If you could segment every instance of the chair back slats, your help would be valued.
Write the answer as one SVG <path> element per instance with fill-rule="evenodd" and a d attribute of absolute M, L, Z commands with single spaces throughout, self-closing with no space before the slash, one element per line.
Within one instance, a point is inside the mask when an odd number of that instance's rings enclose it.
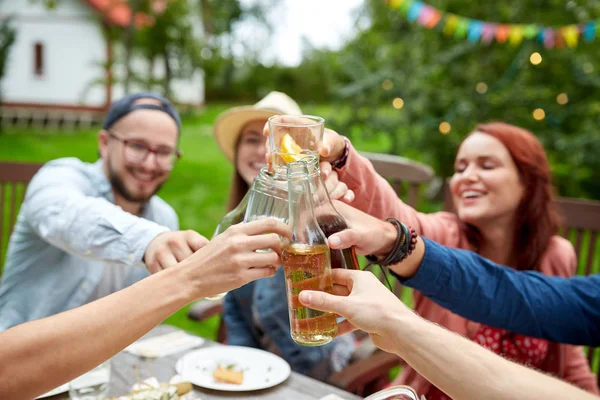
<path fill-rule="evenodd" d="M 598 232 L 600 232 L 600 202 L 567 198 L 559 198 L 554 201 L 562 219 L 561 235 L 570 240 L 573 245 L 577 255 L 578 264 L 577 275 L 587 275 L 595 273 L 600 273 L 600 252 L 598 248 Z M 587 347 L 587 358 L 592 371 L 597 371 L 598 377 L 598 383 L 600 386 L 600 348 Z"/>
<path fill-rule="evenodd" d="M 10 227 L 9 234 L 12 233 L 12 227 L 14 227 L 15 222 L 16 218 L 17 200 L 17 183 L 13 183 L 11 189 L 11 196 L 9 210 L 10 220 Z"/>
<path fill-rule="evenodd" d="M 6 247 L 11 233 L 15 224 L 21 203 L 23 202 L 27 185 L 38 170 L 41 168 L 42 164 L 24 163 L 0 162 L 0 274 L 3 267 Z"/>
<path fill-rule="evenodd" d="M 593 231 L 590 233 L 589 240 L 587 258 L 585 265 L 585 275 L 589 275 L 595 272 L 600 274 L 600 269 L 598 266 L 594 266 L 594 262 L 598 257 L 596 256 L 600 253 L 597 248 L 598 247 L 597 238 L 597 231 Z M 596 260 L 596 264 L 598 264 L 598 260 Z"/>
<path fill-rule="evenodd" d="M 5 232 L 4 222 L 5 206 L 4 208 L 5 198 L 5 184 L 0 180 L 0 268 L 3 264 L 4 256 L 3 257 L 4 241 L 4 230 Z M 5 228 L 8 230 L 9 228 Z M 1 273 L 1 267 L 0 270 Z"/>
<path fill-rule="evenodd" d="M 420 188 L 434 177 L 434 170 L 428 165 L 406 158 L 394 155 L 375 153 L 360 153 L 364 156 L 369 159 L 377 173 L 389 181 L 396 193 L 401 197 L 405 194 L 407 195 L 405 201 L 410 205 L 414 207 L 418 204 Z"/>

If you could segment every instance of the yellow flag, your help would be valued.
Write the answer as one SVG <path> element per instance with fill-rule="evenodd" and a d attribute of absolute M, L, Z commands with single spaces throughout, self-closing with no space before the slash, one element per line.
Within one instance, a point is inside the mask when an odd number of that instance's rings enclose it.
<path fill-rule="evenodd" d="M 396 9 L 400 8 L 405 1 L 406 0 L 390 0 L 390 6 L 392 9 Z"/>
<path fill-rule="evenodd" d="M 524 34 L 524 31 L 523 26 L 519 25 L 513 25 L 508 29 L 510 29 L 509 36 L 509 43 L 513 46 L 517 46 L 522 42 Z"/>
<path fill-rule="evenodd" d="M 562 36 L 563 36 L 567 45 L 567 46 L 572 48 L 577 46 L 578 43 L 579 33 L 578 27 L 575 25 L 570 25 L 561 29 Z"/>
<path fill-rule="evenodd" d="M 454 32 L 455 28 L 458 23 L 459 19 L 456 15 L 452 14 L 448 14 L 446 18 L 446 21 L 443 32 L 447 35 L 452 35 Z"/>

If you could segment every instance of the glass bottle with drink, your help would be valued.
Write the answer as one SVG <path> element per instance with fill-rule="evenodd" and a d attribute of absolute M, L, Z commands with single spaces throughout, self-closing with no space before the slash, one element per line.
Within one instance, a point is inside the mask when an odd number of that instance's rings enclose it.
<path fill-rule="evenodd" d="M 312 156 L 306 156 L 301 159 L 307 164 L 310 184 L 315 204 L 315 214 L 319 225 L 326 237 L 342 231 L 348 228 L 347 222 L 335 208 L 330 198 L 321 174 L 318 157 Z M 345 249 L 331 249 L 331 264 L 332 268 L 352 269 L 356 270 L 360 269 L 354 247 L 350 247 Z"/>
<path fill-rule="evenodd" d="M 332 293 L 332 283 L 330 253 L 326 238 L 317 222 L 314 211 L 313 196 L 310 186 L 306 163 L 302 161 L 288 163 L 288 180 L 289 222 L 293 232 L 292 241 L 285 244 L 282 251 L 282 256 L 288 300 L 291 334 L 294 341 L 304 346 L 316 346 L 325 344 L 334 339 L 338 328 L 335 314 L 315 310 L 301 305 L 298 299 L 301 290 L 316 290 Z"/>
<path fill-rule="evenodd" d="M 338 213 L 330 199 L 321 174 L 318 157 L 324 134 L 324 118 L 306 115 L 296 116 L 277 115 L 269 118 L 269 142 L 271 154 L 270 163 L 276 176 L 287 173 L 287 163 L 300 160 L 307 161 L 310 185 L 315 197 L 315 209 L 318 222 L 326 237 L 349 228 L 345 219 Z M 331 260 L 332 268 L 359 269 L 359 265 L 354 246 L 346 249 L 339 249 L 331 250 Z"/>

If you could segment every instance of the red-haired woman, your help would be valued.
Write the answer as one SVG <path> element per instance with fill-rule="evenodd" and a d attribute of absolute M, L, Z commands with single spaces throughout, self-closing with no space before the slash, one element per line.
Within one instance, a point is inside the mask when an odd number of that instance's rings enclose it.
<path fill-rule="evenodd" d="M 339 177 L 355 194 L 356 199 L 351 205 L 379 218 L 394 217 L 413 228 L 421 235 L 447 246 L 472 250 L 493 261 L 520 270 L 536 270 L 548 275 L 572 276 L 576 269 L 576 255 L 570 243 L 557 235 L 558 217 L 553 207 L 549 165 L 543 148 L 534 135 L 523 129 L 503 123 L 481 124 L 461 143 L 455 161 L 455 172 L 449 183 L 457 214 L 446 213 L 424 214 L 418 212 L 398 199 L 390 185 L 375 172 L 370 162 L 356 152 L 349 143 L 330 130 L 326 135 L 325 145 L 330 159 L 339 159 Z M 591 372 L 581 347 L 553 343 L 535 338 L 522 336 L 469 321 L 452 313 L 416 292 L 414 302 L 416 311 L 422 316 L 474 341 L 505 357 L 555 375 L 593 393 L 598 393 L 595 377 Z M 395 382 L 410 385 L 431 400 L 448 398 L 411 368 L 407 366 Z M 449 369 L 462 367 L 449 364 Z"/>

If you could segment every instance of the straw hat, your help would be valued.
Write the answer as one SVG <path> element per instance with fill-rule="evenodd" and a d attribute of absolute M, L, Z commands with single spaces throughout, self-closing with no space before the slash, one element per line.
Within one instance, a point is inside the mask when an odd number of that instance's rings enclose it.
<path fill-rule="evenodd" d="M 235 146 L 242 129 L 248 122 L 256 120 L 266 120 L 271 116 L 280 114 L 291 115 L 301 115 L 302 111 L 296 102 L 286 94 L 281 92 L 272 91 L 257 103 L 251 106 L 241 106 L 232 108 L 225 111 L 218 116 L 214 124 L 214 135 L 217 142 L 222 151 L 229 160 L 233 163 L 235 156 Z"/>

